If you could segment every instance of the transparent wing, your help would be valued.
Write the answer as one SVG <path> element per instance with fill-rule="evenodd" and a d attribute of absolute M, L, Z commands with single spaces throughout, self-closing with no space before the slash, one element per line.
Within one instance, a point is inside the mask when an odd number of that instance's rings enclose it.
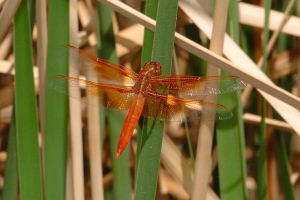
<path fill-rule="evenodd" d="M 217 95 L 226 93 L 235 92 L 243 89 L 247 85 L 238 78 L 240 77 L 232 76 L 207 76 L 203 77 L 193 76 L 165 76 L 163 77 L 153 77 L 151 80 L 152 85 L 156 88 L 161 88 L 166 90 L 166 89 L 172 93 L 177 93 L 180 97 L 187 98 L 191 98 L 193 99 L 204 98 L 200 96 L 213 95 Z"/>
<path fill-rule="evenodd" d="M 91 54 L 86 51 L 70 45 L 68 45 L 69 49 L 75 53 L 75 54 L 79 54 L 80 59 L 80 63 L 83 68 L 89 67 L 93 67 L 94 70 L 97 74 L 99 79 L 103 79 L 113 81 L 120 82 L 124 84 L 134 84 L 135 81 L 137 77 L 137 74 L 132 70 L 128 67 L 127 67 L 120 65 L 114 64 L 106 60 L 99 58 L 98 57 Z"/>
<path fill-rule="evenodd" d="M 148 92 L 143 112 L 144 116 L 156 118 L 165 121 L 181 121 L 186 118 L 186 113 L 193 113 L 192 115 L 194 119 L 192 120 L 198 120 L 201 116 L 201 112 L 203 112 L 203 105 L 207 105 L 208 109 L 205 110 L 205 112 L 216 112 L 216 120 L 223 120 L 228 119 L 232 117 L 232 112 L 222 105 L 209 102 L 202 100 L 196 100 L 181 98 L 171 95 L 163 95 L 153 91 L 150 92 Z"/>
<path fill-rule="evenodd" d="M 70 95 L 68 88 L 64 87 L 65 81 L 68 81 L 70 87 L 74 87 L 84 89 L 85 92 L 95 96 L 99 96 L 102 102 L 105 107 L 110 108 L 121 110 L 128 110 L 131 102 L 135 94 L 132 89 L 132 87 L 126 86 L 122 86 L 100 83 L 73 77 L 63 76 L 56 76 L 52 79 L 48 80 L 47 85 L 50 88 L 58 92 L 66 95 Z M 84 101 L 84 103 L 89 104 L 88 102 Z"/>

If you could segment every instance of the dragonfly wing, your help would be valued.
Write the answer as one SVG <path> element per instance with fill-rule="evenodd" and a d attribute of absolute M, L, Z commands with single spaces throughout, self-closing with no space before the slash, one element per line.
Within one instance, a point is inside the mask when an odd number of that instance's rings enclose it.
<path fill-rule="evenodd" d="M 59 86 L 63 85 L 62 84 L 62 81 L 67 81 L 71 84 L 68 85 L 71 87 L 83 88 L 85 92 L 95 96 L 99 96 L 102 101 L 103 105 L 108 108 L 111 108 L 121 110 L 128 110 L 130 106 L 130 104 L 135 94 L 133 91 L 132 87 L 126 86 L 120 86 L 116 85 L 99 83 L 91 81 L 73 77 L 63 76 L 56 76 L 55 79 L 57 80 L 52 80 L 51 84 L 50 86 L 54 89 L 59 92 L 62 92 L 69 95 L 68 91 L 63 90 L 63 88 Z"/>
<path fill-rule="evenodd" d="M 233 76 L 208 76 L 204 77 L 192 76 L 167 76 L 163 77 L 154 77 L 151 81 L 152 85 L 156 88 L 161 88 L 170 91 L 171 93 L 175 93 L 184 98 L 201 99 L 208 95 L 217 95 L 226 93 L 235 92 L 241 90 L 245 87 L 245 83 L 240 80 L 239 77 Z"/>
<path fill-rule="evenodd" d="M 173 95 L 164 95 L 157 93 L 154 91 L 150 91 L 147 95 L 146 101 L 143 112 L 144 116 L 156 118 L 160 120 L 167 121 L 181 121 L 186 118 L 186 113 L 192 113 L 194 119 L 198 120 L 203 109 L 203 105 L 208 105 L 208 109 L 205 110 L 209 112 L 216 112 L 216 119 L 220 120 L 227 119 L 232 117 L 232 113 L 226 107 L 222 105 L 209 102 L 202 100 L 196 100 L 181 98 L 177 97 Z"/>
<path fill-rule="evenodd" d="M 89 67 L 93 67 L 94 70 L 97 74 L 100 80 L 101 79 L 112 80 L 124 83 L 133 84 L 137 78 L 137 74 L 132 70 L 128 67 L 125 67 L 121 65 L 114 64 L 106 60 L 100 58 L 76 47 L 69 45 L 68 44 L 69 49 L 75 53 L 79 54 L 81 59 L 81 64 L 83 68 Z"/>
<path fill-rule="evenodd" d="M 111 90 L 106 90 L 108 91 L 104 91 L 105 95 L 103 101 L 104 106 L 107 108 L 111 108 L 121 110 L 128 110 L 132 101 L 135 96 L 135 93 L 127 91 Z"/>

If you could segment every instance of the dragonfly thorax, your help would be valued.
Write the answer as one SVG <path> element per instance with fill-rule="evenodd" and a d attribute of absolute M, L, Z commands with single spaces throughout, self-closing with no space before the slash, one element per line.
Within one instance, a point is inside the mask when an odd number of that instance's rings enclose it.
<path fill-rule="evenodd" d="M 156 76 L 159 76 L 161 73 L 161 67 L 160 63 L 151 61 L 146 63 L 145 63 L 143 68 L 140 72 L 138 76 L 137 80 L 134 86 L 135 91 L 138 93 L 146 93 L 151 89 L 152 89 L 151 79 Z"/>
<path fill-rule="evenodd" d="M 146 74 L 151 74 L 153 76 L 157 76 L 161 75 L 161 66 L 159 62 L 151 61 L 145 63 L 142 71 L 148 73 Z"/>

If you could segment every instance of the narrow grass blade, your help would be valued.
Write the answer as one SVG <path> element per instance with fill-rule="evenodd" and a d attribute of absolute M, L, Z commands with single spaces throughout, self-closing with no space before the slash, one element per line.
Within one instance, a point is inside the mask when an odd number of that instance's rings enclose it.
<path fill-rule="evenodd" d="M 283 52 L 285 49 L 286 51 L 286 49 L 288 42 L 288 35 L 287 35 L 284 33 L 280 33 L 278 40 L 278 48 L 279 52 Z M 285 1 L 279 2 L 281 5 L 282 10 L 284 10 L 285 6 L 286 8 L 291 1 L 293 5 L 295 2 L 295 0 L 288 0 L 290 1 Z"/>
<path fill-rule="evenodd" d="M 99 109 L 99 98 L 96 96 L 90 95 L 90 93 L 87 93 L 88 102 L 92 102 L 96 105 L 94 109 L 92 106 L 88 106 L 88 134 L 89 156 L 89 163 L 91 182 L 91 191 L 92 200 L 104 200 L 103 178 L 102 155 L 102 148 L 100 136 L 100 121 L 99 116 L 100 118 Z M 95 78 L 95 74 L 93 70 L 88 70 L 87 74 L 88 80 L 93 80 L 89 78 L 91 78 L 98 79 L 96 78 Z"/>
<path fill-rule="evenodd" d="M 262 105 L 261 113 L 262 111 L 262 118 L 260 130 L 260 134 L 258 136 L 259 147 L 260 147 L 257 153 L 258 153 L 257 170 L 257 198 L 260 199 L 267 199 L 268 197 L 268 193 L 267 172 L 267 153 L 266 155 L 267 147 L 267 138 L 266 121 L 265 123 L 266 115 L 266 107 L 267 105 L 265 100 L 263 98 L 261 106 Z M 268 64 L 267 66 L 268 52 L 267 47 L 269 36 L 269 15 L 271 7 L 271 0 L 266 0 L 265 2 L 264 0 L 265 16 L 263 34 L 262 48 L 263 54 L 263 60 L 262 69 L 266 74 L 267 72 Z"/>
<path fill-rule="evenodd" d="M 289 161 L 287 155 L 286 147 L 283 135 L 281 133 L 275 135 L 276 141 L 276 156 L 278 161 L 279 175 L 280 184 L 282 188 L 285 198 L 285 199 L 294 200 L 295 198 L 295 196 L 293 186 L 291 183 L 289 170 L 288 165 Z"/>
<path fill-rule="evenodd" d="M 142 51 L 141 64 L 142 65 L 146 62 L 150 60 L 151 58 L 153 46 L 154 34 L 152 31 L 145 28 L 144 31 L 144 38 Z M 157 11 L 158 0 L 147 0 L 146 2 L 144 14 L 154 19 L 156 15 Z"/>
<path fill-rule="evenodd" d="M 292 137 L 291 135 L 284 135 L 285 133 L 281 131 L 279 132 L 275 132 L 274 136 L 275 138 L 275 146 L 277 162 L 278 168 L 280 185 L 284 195 L 285 199 L 289 199 L 293 200 L 296 198 L 293 185 L 292 186 L 291 179 L 290 180 L 291 175 L 289 167 L 289 162 L 287 149 L 289 148 L 285 139 Z M 292 38 L 282 33 L 279 35 L 278 42 L 278 51 L 281 52 L 288 50 L 288 46 L 291 41 Z M 295 0 L 288 0 L 290 1 L 285 1 L 281 3 L 282 10 L 286 9 L 285 10 L 285 14 L 291 12 L 289 11 L 293 9 L 293 6 L 295 2 Z M 279 83 L 282 88 L 286 88 L 290 89 L 289 87 L 291 82 L 290 77 L 283 77 L 281 81 L 279 81 Z M 275 112 L 274 117 L 278 117 Z"/>
<path fill-rule="evenodd" d="M 140 140 L 138 140 L 138 155 L 136 165 L 136 169 L 135 176 L 136 174 L 135 187 L 135 199 L 140 199 L 149 200 L 155 198 L 159 164 L 160 158 L 160 153 L 162 140 L 163 124 L 159 121 L 147 119 L 145 122 L 145 126 Z M 163 1 L 159 1 L 157 15 L 157 21 L 156 30 L 154 36 L 153 46 L 151 60 L 159 62 L 163 67 L 162 74 L 169 74 L 172 61 L 172 57 L 174 41 L 174 37 L 176 21 L 178 2 L 177 0 L 165 0 Z M 146 3 L 152 3 L 151 1 Z"/>
<path fill-rule="evenodd" d="M 59 93 L 49 87 L 47 83 L 54 75 L 67 75 L 68 71 L 68 49 L 63 47 L 69 43 L 69 5 L 67 0 L 53 0 L 48 2 L 48 44 L 47 57 L 46 83 L 45 134 L 44 142 L 45 148 L 44 147 L 45 165 L 45 198 L 47 199 L 64 200 L 66 192 L 66 174 L 67 138 L 68 122 L 67 118 L 68 114 L 68 105 L 67 96 Z M 66 92 L 67 90 L 67 81 L 62 86 Z"/>
<path fill-rule="evenodd" d="M 22 200 L 27 200 L 35 199 L 37 200 L 42 199 L 42 184 L 41 169 L 40 152 L 38 144 L 38 125 L 36 103 L 36 98 L 34 89 L 33 76 L 32 50 L 31 41 L 31 32 L 28 9 L 28 1 L 24 0 L 21 3 L 14 20 L 14 42 L 15 64 L 15 103 L 16 135 L 18 170 L 19 180 L 20 196 Z"/>
<path fill-rule="evenodd" d="M 240 92 L 236 92 L 238 93 L 233 93 L 224 95 L 220 95 L 218 99 L 218 103 L 227 105 L 227 106 L 233 113 L 233 118 L 226 120 L 218 122 L 216 128 L 217 139 L 218 159 L 219 163 L 218 167 L 219 173 L 219 177 L 220 191 L 222 199 L 226 200 L 237 199 L 247 199 L 246 176 L 246 172 L 245 143 L 244 128 L 242 116 L 242 109 Z M 231 0 L 229 7 L 228 25 L 229 33 L 238 45 L 239 42 L 239 23 L 237 5 L 237 1 Z M 222 71 L 222 76 L 230 75 L 223 71 Z M 236 173 L 231 173 L 234 171 Z"/>
<path fill-rule="evenodd" d="M 131 198 L 131 186 L 129 166 L 129 153 L 128 149 L 124 150 L 122 154 L 118 159 L 116 156 L 117 146 L 122 127 L 122 125 L 124 121 L 124 117 L 118 111 L 110 110 L 108 114 L 108 125 L 110 145 L 110 151 L 112 159 L 113 182 L 113 199 L 116 200 L 130 200 Z"/>
<path fill-rule="evenodd" d="M 72 189 L 73 195 L 75 200 L 84 200 L 85 193 L 84 184 L 84 168 L 83 147 L 82 122 L 81 107 L 81 103 L 77 100 L 70 97 L 69 100 L 69 141 L 71 154 L 72 178 Z M 78 34 L 79 30 L 78 17 L 78 12 L 77 8 L 78 2 L 77 0 L 69 0 L 69 38 L 70 44 L 74 45 L 78 45 Z M 69 51 L 69 76 L 74 77 L 79 77 L 79 66 L 78 68 L 79 59 L 78 55 L 71 51 Z M 69 91 L 70 96 L 78 97 L 76 99 L 80 99 L 80 88 L 72 88 L 71 83 L 69 83 Z"/>
<path fill-rule="evenodd" d="M 6 162 L 5 171 L 4 181 L 4 185 L 1 198 L 3 200 L 15 200 L 17 199 L 18 185 L 18 181 L 17 160 L 17 154 L 16 137 L 15 116 L 15 112 L 14 110 L 11 119 L 9 134 L 8 147 L 8 157 Z"/>
<path fill-rule="evenodd" d="M 110 151 L 112 160 L 113 174 L 113 199 L 118 200 L 131 200 L 131 188 L 129 166 L 128 151 L 128 147 L 118 159 L 116 156 L 116 152 L 118 140 L 121 132 L 122 125 L 124 122 L 124 118 L 120 112 L 112 110 L 108 110 L 108 125 L 110 145 Z M 111 61 L 118 64 L 118 59 L 116 53 L 114 36 L 112 22 L 112 13 L 110 9 L 106 6 L 99 4 L 98 10 L 99 24 L 99 31 L 100 29 L 99 37 L 100 49 L 99 53 L 100 57 Z"/>
<path fill-rule="evenodd" d="M 151 60 L 152 50 L 153 48 L 154 32 L 145 28 L 144 29 L 144 36 L 142 52 L 141 61 L 141 68 L 147 61 Z M 143 127 L 146 119 L 142 116 L 139 121 L 139 124 L 142 129 L 138 129 L 137 142 L 137 153 L 136 157 L 137 157 L 135 165 L 135 172 L 137 172 L 137 169 L 139 162 L 138 163 L 142 142 L 145 139 L 143 135 Z M 158 0 L 148 0 L 146 1 L 145 10 L 144 9 L 145 15 L 146 15 L 154 19 L 156 17 L 157 11 Z"/>
<path fill-rule="evenodd" d="M 105 134 L 99 130 L 104 128 L 99 126 L 102 125 L 100 121 L 105 121 L 105 116 L 102 118 L 100 118 L 100 114 L 99 112 L 101 109 L 99 105 L 99 100 L 98 96 L 91 93 L 87 92 L 87 103 L 95 106 L 87 106 L 88 141 L 89 151 L 89 163 L 91 183 L 91 200 L 103 200 L 104 198 L 103 178 L 102 155 L 102 144 L 103 138 L 100 136 Z M 94 69 L 90 68 L 86 68 L 86 75 L 87 79 L 95 82 L 99 81 Z"/>
<path fill-rule="evenodd" d="M 192 192 L 192 200 L 204 199 L 208 191 L 209 179 L 211 175 L 211 165 L 212 163 L 211 154 L 213 143 L 213 138 L 215 122 L 215 112 L 206 112 L 208 107 L 203 105 L 203 112 L 201 115 L 200 125 L 198 133 L 196 158 L 195 167 L 195 173 L 194 184 Z M 211 35 L 210 50 L 214 52 L 219 55 L 222 55 L 223 49 L 224 40 L 226 32 L 226 28 L 227 18 L 228 13 L 229 1 L 225 0 L 226 1 L 216 1 L 214 9 L 214 18 L 212 30 Z M 207 69 L 206 76 L 219 76 L 221 71 L 209 62 Z M 217 99 L 216 96 L 208 95 L 204 100 L 210 102 L 215 103 Z M 218 84 L 216 84 L 212 87 L 218 87 Z"/>
<path fill-rule="evenodd" d="M 39 91 L 39 114 L 40 132 L 42 137 L 44 137 L 45 121 L 45 114 L 44 116 L 45 110 L 45 78 L 46 70 L 47 42 L 47 11 L 47 7 L 46 0 L 40 0 L 36 1 L 36 24 L 38 37 L 37 40 L 37 65 L 39 69 L 39 88 L 43 88 Z M 43 151 L 43 145 L 42 147 L 42 153 Z"/>
<path fill-rule="evenodd" d="M 8 29 L 13 17 L 15 14 L 21 2 L 21 0 L 13 0 L 11 1 L 6 1 L 3 8 L 2 9 L 0 15 L 1 26 L 0 31 L 0 41 L 2 40 L 5 35 L 5 34 L 7 30 Z"/>

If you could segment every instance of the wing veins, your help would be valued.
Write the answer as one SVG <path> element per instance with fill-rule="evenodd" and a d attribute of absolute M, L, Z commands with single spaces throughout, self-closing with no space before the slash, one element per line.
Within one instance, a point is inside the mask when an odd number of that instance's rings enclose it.
<path fill-rule="evenodd" d="M 100 73 L 101 73 L 102 75 L 101 70 L 107 71 L 109 69 L 105 69 L 108 68 L 117 72 L 121 75 L 125 76 L 134 80 L 136 79 L 137 75 L 134 71 L 129 68 L 125 67 L 124 66 L 111 63 L 109 61 L 102 59 L 87 52 L 76 47 L 71 45 L 67 45 L 67 47 L 76 51 L 83 57 L 88 59 L 91 62 L 95 64 L 94 68 Z M 102 67 L 100 66 L 104 65 L 107 67 Z M 103 75 L 105 75 L 104 73 Z"/>

